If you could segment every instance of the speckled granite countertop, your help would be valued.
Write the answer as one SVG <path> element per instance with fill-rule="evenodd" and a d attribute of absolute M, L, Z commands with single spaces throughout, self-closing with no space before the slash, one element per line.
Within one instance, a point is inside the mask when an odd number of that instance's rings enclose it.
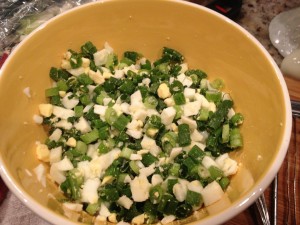
<path fill-rule="evenodd" d="M 274 59 L 279 66 L 283 58 L 278 52 L 277 50 L 271 43 L 269 36 L 268 28 L 271 21 L 274 17 L 280 13 L 300 6 L 300 0 L 243 0 L 243 3 L 240 15 L 235 21 L 243 27 L 258 39 L 267 50 Z M 205 5 L 212 1 L 205 0 L 203 1 L 193 1 Z"/>
<path fill-rule="evenodd" d="M 236 21 L 238 23 L 242 26 L 258 39 L 273 57 L 277 64 L 280 64 L 283 58 L 278 52 L 276 48 L 270 43 L 268 28 L 271 21 L 275 16 L 282 12 L 293 8 L 300 7 L 300 0 L 244 0 L 240 16 Z"/>

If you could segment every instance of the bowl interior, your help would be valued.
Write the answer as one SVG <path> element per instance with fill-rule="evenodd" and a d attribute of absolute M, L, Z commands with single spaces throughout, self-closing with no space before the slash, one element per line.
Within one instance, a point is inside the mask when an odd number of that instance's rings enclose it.
<path fill-rule="evenodd" d="M 18 195 L 27 199 L 29 206 L 33 199 L 37 201 L 39 205 L 51 208 L 59 214 L 60 210 L 55 202 L 49 200 L 48 193 L 55 193 L 56 189 L 49 181 L 46 190 L 37 181 L 35 175 L 31 176 L 27 173 L 40 163 L 35 157 L 35 141 L 43 142 L 46 136 L 45 130 L 33 122 L 33 115 L 38 113 L 38 104 L 46 101 L 44 90 L 51 85 L 49 70 L 52 66 L 59 67 L 62 54 L 69 49 L 79 50 L 80 46 L 87 41 L 92 41 L 100 50 L 106 40 L 120 56 L 126 50 L 134 50 L 153 60 L 160 56 L 162 47 L 167 46 L 178 50 L 185 56 L 187 62 L 191 68 L 200 68 L 206 72 L 211 80 L 218 77 L 225 81 L 226 91 L 233 97 L 237 110 L 244 114 L 245 120 L 242 130 L 244 141 L 244 149 L 232 155 L 241 163 L 241 169 L 238 175 L 234 177 L 231 187 L 231 191 L 228 195 L 232 205 L 240 206 L 245 199 L 260 185 L 276 159 L 278 160 L 278 151 L 286 153 L 283 145 L 289 125 L 286 121 L 287 116 L 285 102 L 287 98 L 278 75 L 278 71 L 262 49 L 253 40 L 251 36 L 244 32 L 229 20 L 201 7 L 186 3 L 173 1 L 142 1 L 134 0 L 130 2 L 119 0 L 98 2 L 75 9 L 56 18 L 38 29 L 35 33 L 25 40 L 9 58 L 1 71 L 0 82 L 0 134 L 0 158 L 2 173 L 7 183 L 15 184 L 9 186 L 22 194 Z M 210 221 L 211 215 L 224 213 L 224 206 L 220 210 L 211 210 L 210 216 L 202 221 Z M 22 91 L 26 86 L 30 88 L 31 98 L 27 97 Z M 272 181 L 270 176 L 266 182 Z M 267 184 L 259 186 L 265 188 Z"/>

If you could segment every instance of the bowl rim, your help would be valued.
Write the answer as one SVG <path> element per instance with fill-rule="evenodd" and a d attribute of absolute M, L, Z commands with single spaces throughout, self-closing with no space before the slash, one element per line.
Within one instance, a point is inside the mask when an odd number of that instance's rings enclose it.
<path fill-rule="evenodd" d="M 238 30 L 248 37 L 258 48 L 261 51 L 273 68 L 281 87 L 285 109 L 285 125 L 280 146 L 279 146 L 277 154 L 269 168 L 268 167 L 269 173 L 265 175 L 264 179 L 258 180 L 258 183 L 248 190 L 246 194 L 240 199 L 235 201 L 229 208 L 215 214 L 211 217 L 205 217 L 200 220 L 192 222 L 192 224 L 202 223 L 200 225 L 220 224 L 225 222 L 242 212 L 247 208 L 260 196 L 273 180 L 280 168 L 287 152 L 290 140 L 292 128 L 292 114 L 289 93 L 283 76 L 277 64 L 268 52 L 258 40 L 244 28 L 240 25 L 226 17 L 204 6 L 191 2 L 180 0 L 166 0 L 177 4 L 181 4 L 190 6 L 200 11 L 203 11 L 227 22 L 231 26 Z M 78 223 L 72 221 L 62 215 L 58 214 L 42 205 L 35 200 L 28 194 L 22 191 L 22 188 L 15 183 L 9 172 L 5 167 L 2 157 L 0 156 L 0 174 L 3 180 L 13 194 L 27 207 L 40 217 L 51 223 L 58 224 L 73 225 Z M 101 1 L 92 2 L 72 8 L 50 19 L 30 33 L 24 40 L 18 44 L 4 63 L 0 71 L 0 77 L 18 49 L 33 36 L 49 24 L 67 14 L 90 7 L 108 2 L 112 2 L 117 0 L 99 0 Z M 162 0 L 154 0 L 158 2 Z"/>

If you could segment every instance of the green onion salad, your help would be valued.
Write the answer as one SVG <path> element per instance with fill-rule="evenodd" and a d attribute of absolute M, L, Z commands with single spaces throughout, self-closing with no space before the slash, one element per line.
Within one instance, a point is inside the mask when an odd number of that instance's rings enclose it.
<path fill-rule="evenodd" d="M 228 93 L 221 91 L 225 83 L 220 79 L 209 81 L 205 72 L 199 69 L 190 69 L 184 60 L 184 56 L 176 50 L 166 47 L 162 48 L 162 57 L 152 63 L 137 51 L 126 51 L 119 59 L 107 42 L 100 51 L 90 41 L 81 46 L 80 52 L 69 50 L 64 54 L 60 68 L 50 68 L 50 76 L 55 84 L 44 91 L 49 101 L 39 105 L 40 116 L 43 120 L 42 124 L 47 127 L 49 135 L 45 142 L 37 144 L 37 157 L 42 161 L 50 164 L 50 179 L 57 184 L 64 197 L 61 201 L 66 215 L 82 222 L 88 221 L 93 224 L 109 221 L 115 223 L 150 224 L 160 222 L 164 224 L 189 217 L 199 210 L 213 204 L 222 198 L 230 182 L 230 177 L 238 171 L 238 163 L 227 154 L 243 146 L 243 141 L 239 126 L 243 123 L 243 114 L 234 112 L 234 104 Z"/>

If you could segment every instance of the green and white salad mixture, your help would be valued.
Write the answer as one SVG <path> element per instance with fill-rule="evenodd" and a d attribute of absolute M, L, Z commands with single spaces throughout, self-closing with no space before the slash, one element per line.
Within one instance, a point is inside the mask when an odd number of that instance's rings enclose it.
<path fill-rule="evenodd" d="M 126 51 L 120 60 L 109 45 L 105 43 L 104 49 L 98 50 L 90 41 L 81 46 L 81 53 L 70 50 L 65 53 L 60 68 L 51 68 L 50 76 L 54 81 L 54 86 L 44 91 L 50 102 L 39 105 L 40 114 L 43 118 L 43 123 L 49 130 L 49 138 L 42 144 L 37 145 L 37 156 L 40 160 L 50 163 L 50 176 L 67 198 L 62 203 L 67 216 L 83 221 L 82 214 L 93 216 L 93 223 L 97 224 L 106 221 L 117 223 L 149 224 L 160 222 L 165 224 L 177 219 L 187 218 L 200 208 L 211 205 L 221 199 L 230 182 L 230 176 L 235 174 L 238 169 L 237 162 L 229 157 L 228 153 L 242 147 L 242 139 L 239 126 L 244 121 L 241 113 L 235 113 L 230 96 L 222 91 L 223 81 L 219 79 L 209 82 L 206 73 L 198 69 L 189 69 L 182 54 L 164 46 L 161 58 L 152 63 L 138 52 Z"/>

